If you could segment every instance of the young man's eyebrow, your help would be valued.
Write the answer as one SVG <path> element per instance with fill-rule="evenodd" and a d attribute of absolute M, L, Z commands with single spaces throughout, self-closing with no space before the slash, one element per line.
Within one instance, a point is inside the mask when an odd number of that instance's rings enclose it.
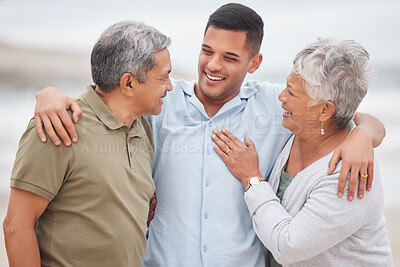
<path fill-rule="evenodd" d="M 240 56 L 235 53 L 231 52 L 226 52 L 226 54 L 231 56 L 238 57 Z M 212 49 L 212 47 L 206 44 L 202 44 L 202 48 L 203 47 L 207 48 Z"/>
<path fill-rule="evenodd" d="M 226 54 L 236 57 L 238 57 L 240 56 L 232 52 L 226 52 Z"/>

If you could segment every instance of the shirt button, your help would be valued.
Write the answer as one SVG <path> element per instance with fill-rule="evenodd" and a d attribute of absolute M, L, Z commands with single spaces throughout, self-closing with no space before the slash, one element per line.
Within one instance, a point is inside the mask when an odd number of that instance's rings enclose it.
<path fill-rule="evenodd" d="M 208 125 L 210 126 L 208 127 L 212 127 L 213 124 L 212 121 L 209 121 Z"/>
<path fill-rule="evenodd" d="M 205 213 L 204 216 L 205 219 L 208 219 L 208 213 Z"/>
<path fill-rule="evenodd" d="M 207 180 L 205 184 L 206 187 L 209 187 L 210 184 L 208 180 Z"/>
<path fill-rule="evenodd" d="M 208 249 L 207 246 L 203 246 L 203 251 L 206 252 L 207 252 Z"/>

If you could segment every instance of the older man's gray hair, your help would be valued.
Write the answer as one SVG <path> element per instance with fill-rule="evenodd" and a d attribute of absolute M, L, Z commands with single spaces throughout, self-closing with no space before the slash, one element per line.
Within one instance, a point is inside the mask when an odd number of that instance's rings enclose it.
<path fill-rule="evenodd" d="M 94 46 L 91 55 L 91 61 L 92 77 L 95 84 L 104 92 L 108 92 L 119 86 L 121 76 L 125 73 L 130 73 L 141 83 L 146 82 L 147 72 L 155 66 L 155 59 L 153 53 L 160 51 L 166 48 L 170 45 L 171 41 L 168 37 L 153 27 L 142 22 L 130 21 L 125 21 L 114 24 L 104 31 L 99 39 Z"/>
<path fill-rule="evenodd" d="M 338 41 L 331 39 L 318 39 L 318 41 L 311 44 L 306 47 L 297 54 L 294 60 L 294 70 L 295 74 L 299 74 L 305 81 L 305 87 L 308 94 L 312 99 L 310 105 L 314 105 L 329 101 L 334 103 L 336 110 L 332 118 L 336 125 L 340 128 L 344 127 L 353 117 L 360 103 L 366 94 L 368 89 L 369 84 L 372 79 L 372 70 L 369 61 L 369 53 L 358 43 L 352 40 Z"/>

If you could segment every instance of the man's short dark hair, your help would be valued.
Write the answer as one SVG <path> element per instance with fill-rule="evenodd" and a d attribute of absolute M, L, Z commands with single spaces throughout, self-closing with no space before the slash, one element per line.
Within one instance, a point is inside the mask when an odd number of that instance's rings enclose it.
<path fill-rule="evenodd" d="M 210 15 L 204 34 L 206 33 L 209 26 L 214 26 L 222 29 L 236 31 L 246 31 L 246 40 L 245 45 L 246 49 L 250 52 L 251 57 L 255 55 L 259 52 L 263 37 L 263 28 L 264 24 L 262 18 L 252 9 L 246 6 L 236 3 L 228 3 L 218 8 L 215 12 Z"/>

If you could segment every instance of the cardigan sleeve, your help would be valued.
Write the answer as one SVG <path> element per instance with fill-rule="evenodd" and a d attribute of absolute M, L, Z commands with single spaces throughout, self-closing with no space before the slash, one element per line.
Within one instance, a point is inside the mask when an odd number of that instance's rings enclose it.
<path fill-rule="evenodd" d="M 357 231 L 365 222 L 368 212 L 369 201 L 368 200 L 368 193 L 363 200 L 356 198 L 351 202 L 344 198 L 340 198 L 336 196 L 337 186 L 337 178 L 335 174 L 318 179 L 318 182 L 310 189 L 303 190 L 309 190 L 308 198 L 299 212 L 292 217 L 284 208 L 267 182 L 260 183 L 250 188 L 245 194 L 245 200 L 249 209 L 255 231 L 262 242 L 268 249 L 279 263 L 284 264 L 288 264 L 309 259 L 329 249 L 347 238 Z"/>

